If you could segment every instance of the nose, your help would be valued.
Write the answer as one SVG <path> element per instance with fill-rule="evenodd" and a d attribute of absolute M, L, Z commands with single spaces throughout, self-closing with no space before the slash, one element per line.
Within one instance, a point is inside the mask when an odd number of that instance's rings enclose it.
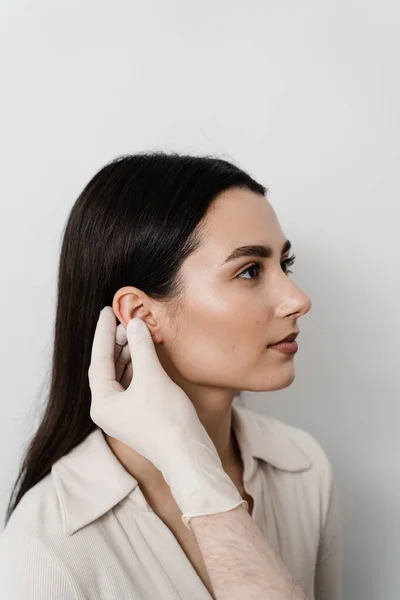
<path fill-rule="evenodd" d="M 294 315 L 298 318 L 308 313 L 312 306 L 312 299 L 305 293 L 292 281 L 290 281 L 290 286 L 281 290 L 282 292 L 278 306 L 279 316 L 282 317 Z"/>

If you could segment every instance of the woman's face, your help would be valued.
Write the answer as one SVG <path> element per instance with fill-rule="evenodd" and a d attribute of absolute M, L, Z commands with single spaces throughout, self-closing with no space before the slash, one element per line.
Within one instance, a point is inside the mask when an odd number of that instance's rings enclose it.
<path fill-rule="evenodd" d="M 289 386 L 294 378 L 294 354 L 286 355 L 266 346 L 280 340 L 299 328 L 298 319 L 311 309 L 311 299 L 298 288 L 285 272 L 285 261 L 294 251 L 287 250 L 282 254 L 286 239 L 272 207 L 264 197 L 247 190 L 234 189 L 223 193 L 215 201 L 204 222 L 203 244 L 182 264 L 182 276 L 187 286 L 183 306 L 173 323 L 164 318 L 160 328 L 164 343 L 157 346 L 159 358 L 167 372 L 176 371 L 179 378 L 196 385 L 234 390 L 264 391 L 280 389 Z M 272 255 L 268 259 L 253 255 L 226 260 L 235 249 L 248 245 L 265 245 L 271 247 Z M 256 262 L 261 263 L 261 268 L 253 267 Z"/>

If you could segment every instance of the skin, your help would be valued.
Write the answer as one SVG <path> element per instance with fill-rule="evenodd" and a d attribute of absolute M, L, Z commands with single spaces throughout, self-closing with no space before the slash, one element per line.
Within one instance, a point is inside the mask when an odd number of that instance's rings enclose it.
<path fill-rule="evenodd" d="M 135 316 L 144 319 L 152 334 L 159 360 L 167 373 L 186 393 L 195 407 L 199 418 L 215 445 L 224 468 L 242 493 L 242 462 L 231 428 L 231 407 L 234 397 L 240 390 L 269 391 L 281 389 L 290 385 L 295 378 L 294 355 L 286 355 L 266 347 L 298 329 L 298 319 L 311 309 L 311 300 L 285 273 L 281 263 L 293 253 L 289 251 L 282 255 L 281 250 L 287 239 L 282 230 L 274 210 L 265 197 L 247 190 L 233 189 L 219 195 L 203 223 L 201 247 L 184 261 L 181 272 L 186 288 L 182 307 L 172 315 L 171 307 L 153 300 L 137 288 L 129 286 L 119 289 L 113 298 L 113 311 L 124 326 Z M 170 491 L 159 470 L 144 457 L 114 438 L 106 436 L 107 442 L 125 468 L 136 478 L 153 509 L 170 504 Z M 246 257 L 238 258 L 221 266 L 223 262 L 236 247 L 251 244 L 267 244 L 273 248 L 275 254 L 270 258 Z M 263 266 L 257 278 L 257 269 L 246 270 L 255 262 L 261 262 Z"/>

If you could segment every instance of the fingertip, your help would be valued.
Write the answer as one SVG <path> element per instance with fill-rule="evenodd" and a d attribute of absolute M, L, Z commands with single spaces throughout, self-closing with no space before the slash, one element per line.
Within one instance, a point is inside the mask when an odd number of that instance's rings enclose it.
<path fill-rule="evenodd" d="M 117 326 L 116 333 L 116 342 L 117 344 L 122 346 L 126 344 L 127 340 L 126 330 L 125 326 L 121 323 Z"/>
<path fill-rule="evenodd" d="M 104 317 L 108 319 L 109 319 L 113 318 L 115 322 L 116 318 L 116 316 L 111 306 L 105 306 L 100 310 L 99 317 L 100 320 L 100 317 Z"/>
<path fill-rule="evenodd" d="M 147 336 L 150 337 L 150 332 L 148 328 L 146 323 L 139 317 L 134 317 L 128 322 L 126 330 L 128 336 L 133 335 L 145 337 Z"/>
<path fill-rule="evenodd" d="M 126 327 L 126 331 L 134 329 L 139 328 L 142 326 L 140 325 L 136 325 L 139 324 L 137 323 L 143 321 L 138 317 L 133 317 L 133 318 L 129 320 Z"/>

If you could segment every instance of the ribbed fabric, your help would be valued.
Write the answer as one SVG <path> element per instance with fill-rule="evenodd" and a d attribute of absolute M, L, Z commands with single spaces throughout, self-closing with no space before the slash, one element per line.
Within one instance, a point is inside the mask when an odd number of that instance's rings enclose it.
<path fill-rule="evenodd" d="M 101 429 L 97 428 L 78 446 L 54 465 L 50 474 L 25 494 L 0 537 L 0 599 L 6 600 L 210 600 L 211 596 L 172 533 L 148 504 L 136 480 L 127 472 L 108 446 Z M 244 464 L 243 486 L 254 501 L 252 517 L 305 592 L 308 600 L 340 600 L 340 531 L 337 493 L 330 462 L 320 445 L 309 433 L 243 407 L 232 406 L 232 422 Z"/>

